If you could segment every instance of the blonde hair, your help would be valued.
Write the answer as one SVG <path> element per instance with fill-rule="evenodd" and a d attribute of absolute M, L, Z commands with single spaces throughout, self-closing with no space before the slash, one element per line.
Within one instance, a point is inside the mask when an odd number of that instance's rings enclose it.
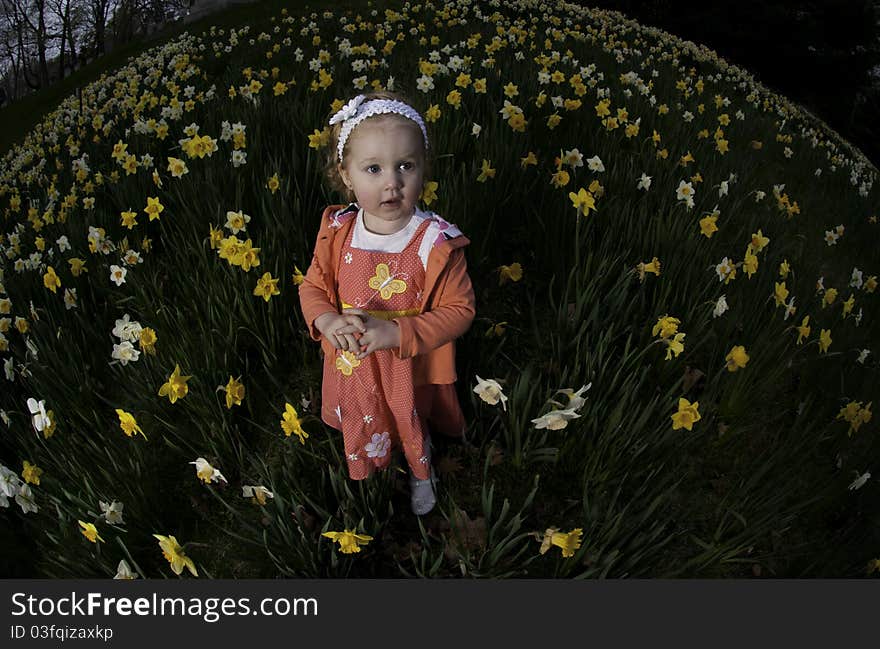
<path fill-rule="evenodd" d="M 342 122 L 338 122 L 330 127 L 330 138 L 325 150 L 323 169 L 323 175 L 331 189 L 344 195 L 346 202 L 354 202 L 356 198 L 353 191 L 346 186 L 338 169 L 338 159 L 337 148 Z M 364 94 L 366 101 L 374 99 L 384 99 L 401 101 L 415 108 L 412 102 L 402 93 L 381 90 Z M 411 126 L 418 135 L 419 142 L 423 142 L 422 132 L 418 124 L 403 116 L 393 113 L 386 113 L 371 116 L 364 122 L 383 119 L 396 119 L 401 120 Z M 423 144 L 423 160 L 424 164 L 423 181 L 427 182 L 430 178 L 432 167 L 431 153 L 433 146 L 426 152 Z M 352 137 L 348 137 L 343 150 L 343 167 L 348 154 Z M 324 124 L 328 123 L 333 113 L 327 115 Z M 432 141 L 430 131 L 428 141 Z M 430 130 L 427 122 L 426 129 Z M 356 126 L 352 136 L 357 130 Z"/>

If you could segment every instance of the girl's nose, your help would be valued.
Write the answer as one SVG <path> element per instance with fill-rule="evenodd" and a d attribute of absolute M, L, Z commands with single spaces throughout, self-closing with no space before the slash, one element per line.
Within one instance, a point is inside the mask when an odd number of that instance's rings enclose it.
<path fill-rule="evenodd" d="M 401 175 L 395 172 L 395 173 L 390 174 L 388 180 L 386 184 L 386 189 L 391 189 L 398 188 L 402 186 L 402 179 Z"/>

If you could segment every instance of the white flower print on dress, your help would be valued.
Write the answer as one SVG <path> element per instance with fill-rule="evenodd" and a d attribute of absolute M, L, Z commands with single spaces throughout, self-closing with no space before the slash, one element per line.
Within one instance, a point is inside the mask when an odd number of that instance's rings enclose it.
<path fill-rule="evenodd" d="M 380 434 L 375 432 L 371 437 L 371 441 L 366 444 L 364 448 L 367 452 L 367 457 L 384 457 L 387 453 L 391 443 L 389 434 L 387 431 Z"/>
<path fill-rule="evenodd" d="M 370 414 L 364 415 L 364 419 L 363 417 L 364 422 L 369 424 L 370 423 L 374 420 L 374 416 Z"/>
<path fill-rule="evenodd" d="M 360 458 L 359 457 L 357 453 L 353 453 L 348 455 L 348 459 L 352 461 L 356 461 Z"/>
<path fill-rule="evenodd" d="M 346 264 L 351 264 L 353 260 L 353 257 L 351 252 L 347 252 L 344 257 L 344 260 Z"/>

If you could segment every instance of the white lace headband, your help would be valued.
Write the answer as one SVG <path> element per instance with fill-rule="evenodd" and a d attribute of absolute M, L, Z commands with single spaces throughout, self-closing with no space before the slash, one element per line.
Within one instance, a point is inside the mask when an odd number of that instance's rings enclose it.
<path fill-rule="evenodd" d="M 406 103 L 397 100 L 379 99 L 366 100 L 365 96 L 361 94 L 351 100 L 329 120 L 330 126 L 342 121 L 337 147 L 338 159 L 342 163 L 344 146 L 354 127 L 366 118 L 378 114 L 395 113 L 406 117 L 418 124 L 423 134 L 426 151 L 428 147 L 428 139 L 425 125 L 419 113 Z"/>

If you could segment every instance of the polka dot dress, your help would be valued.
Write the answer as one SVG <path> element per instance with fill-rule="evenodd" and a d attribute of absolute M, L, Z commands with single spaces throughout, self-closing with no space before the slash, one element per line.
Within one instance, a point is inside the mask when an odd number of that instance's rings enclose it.
<path fill-rule="evenodd" d="M 324 381 L 335 381 L 339 402 L 335 410 L 342 432 L 350 479 L 360 480 L 389 466 L 393 449 L 401 449 L 414 475 L 421 480 L 429 478 L 430 462 L 426 424 L 417 409 L 411 358 L 399 359 L 390 348 L 373 352 L 359 360 L 351 352 L 335 349 L 335 357 L 324 363 Z M 338 278 L 340 304 L 342 309 L 354 307 L 368 311 L 374 317 L 387 320 L 419 314 L 425 282 L 424 265 L 417 251 L 429 223 L 422 222 L 405 248 L 399 252 L 371 251 L 351 247 L 351 238 L 355 228 L 350 229 L 341 251 Z"/>

